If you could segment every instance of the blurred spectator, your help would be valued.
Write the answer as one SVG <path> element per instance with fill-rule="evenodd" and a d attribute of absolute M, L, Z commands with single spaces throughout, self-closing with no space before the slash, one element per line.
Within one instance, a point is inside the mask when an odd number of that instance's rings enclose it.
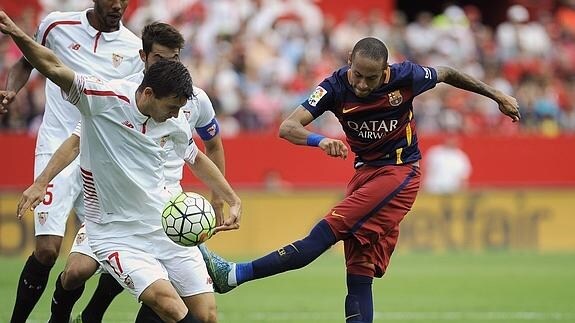
<path fill-rule="evenodd" d="M 466 189 L 469 177 L 471 173 L 471 164 L 467 155 L 459 146 L 459 140 L 453 136 L 447 136 L 443 143 L 430 147 L 424 156 L 423 160 L 425 169 L 423 181 L 423 187 L 424 191 L 434 194 L 439 194 L 443 195 L 456 193 Z"/>
<path fill-rule="evenodd" d="M 512 127 L 499 127 L 503 120 L 493 102 L 450 89 L 434 91 L 418 97 L 414 105 L 418 112 L 416 116 L 420 134 L 454 133 L 473 134 L 488 126 L 493 133 L 513 135 L 517 132 L 557 135 L 562 132 L 575 133 L 575 99 L 573 83 L 575 72 L 575 6 L 575 0 L 560 0 L 555 13 L 538 11 L 535 18 L 521 4 L 507 7 L 507 20 L 493 28 L 484 24 L 482 18 L 489 12 L 482 12 L 475 6 L 448 5 L 439 15 L 421 11 L 410 23 L 403 12 L 383 13 L 376 8 L 366 13 L 351 10 L 341 22 L 323 15 L 315 0 L 137 0 L 138 7 L 127 17 L 126 25 L 137 33 L 145 22 L 161 20 L 172 24 L 184 32 L 186 43 L 181 59 L 191 70 L 195 83 L 205 89 L 213 100 L 218 115 L 228 128 L 221 131 L 224 136 L 233 136 L 240 132 L 275 132 L 278 121 L 285 117 L 286 109 L 309 95 L 308 90 L 321 81 L 326 74 L 347 62 L 349 48 L 360 38 L 369 35 L 377 36 L 386 42 L 390 51 L 390 62 L 408 59 L 424 65 L 449 65 L 482 79 L 516 97 L 522 106 L 523 121 Z M 20 95 L 15 112 L 0 117 L 0 131 L 35 131 L 42 116 L 44 79 L 35 75 L 36 80 Z M 21 55 L 11 41 L 0 36 L 0 84 L 5 84 L 6 70 Z M 88 5 L 92 0 L 40 0 L 45 10 L 70 10 Z M 26 31 L 32 34 L 36 25 L 34 10 L 24 9 L 18 23 L 29 27 Z M 319 131 L 334 133 L 341 131 L 332 120 L 319 119 L 313 126 Z"/>
<path fill-rule="evenodd" d="M 550 53 L 551 44 L 547 32 L 539 22 L 530 20 L 529 12 L 526 8 L 520 5 L 512 5 L 507 11 L 507 21 L 501 24 L 497 28 L 497 42 L 500 53 L 501 59 L 505 61 L 523 56 L 530 57 L 544 57 Z"/>

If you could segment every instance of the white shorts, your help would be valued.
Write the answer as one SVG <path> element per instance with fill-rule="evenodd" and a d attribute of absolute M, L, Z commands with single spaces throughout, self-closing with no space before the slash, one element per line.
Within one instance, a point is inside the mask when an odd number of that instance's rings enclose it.
<path fill-rule="evenodd" d="M 91 258 L 99 264 L 99 260 L 93 252 L 89 244 L 89 240 L 86 231 L 85 224 L 82 224 L 77 233 L 71 248 L 70 253 L 79 253 Z M 107 271 L 100 265 L 94 274 L 94 275 L 102 273 L 102 272 L 107 273 Z"/>
<path fill-rule="evenodd" d="M 78 159 L 76 159 L 59 174 L 58 174 L 48 186 L 45 198 L 34 210 L 35 232 L 35 236 L 44 235 L 64 236 L 68 217 L 73 207 L 82 223 L 84 211 L 83 205 L 82 184 Z M 52 155 L 50 154 L 41 154 L 35 156 L 35 161 L 34 178 L 36 178 L 45 168 Z"/>
<path fill-rule="evenodd" d="M 70 253 L 76 252 L 87 256 L 93 259 L 97 262 L 99 261 L 95 254 L 93 253 L 91 248 L 89 244 L 88 237 L 86 233 L 86 229 L 84 224 L 82 224 L 77 233 L 71 248 Z"/>
<path fill-rule="evenodd" d="M 181 297 L 186 297 L 213 291 L 212 281 L 208 273 L 200 251 L 197 247 L 182 247 L 177 245 L 166 236 L 162 229 L 144 236 L 128 235 L 121 239 L 116 238 L 96 241 L 91 240 L 90 245 L 100 264 L 126 289 L 139 300 L 141 293 L 154 282 L 160 279 L 169 280 Z"/>

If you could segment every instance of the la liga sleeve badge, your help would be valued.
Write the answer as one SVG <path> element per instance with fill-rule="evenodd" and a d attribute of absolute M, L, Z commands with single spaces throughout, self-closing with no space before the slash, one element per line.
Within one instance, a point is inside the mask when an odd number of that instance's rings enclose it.
<path fill-rule="evenodd" d="M 323 87 L 319 86 L 318 86 L 310 96 L 308 99 L 308 102 L 310 105 L 315 107 L 319 101 L 327 92 Z"/>

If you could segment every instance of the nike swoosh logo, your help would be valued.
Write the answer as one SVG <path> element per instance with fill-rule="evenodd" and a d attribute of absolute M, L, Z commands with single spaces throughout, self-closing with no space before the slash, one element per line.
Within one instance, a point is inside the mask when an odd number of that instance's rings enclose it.
<path fill-rule="evenodd" d="M 348 113 L 357 109 L 358 108 L 360 108 L 360 106 L 357 106 L 347 109 L 344 108 L 342 111 L 344 114 L 347 113 Z"/>
<path fill-rule="evenodd" d="M 344 216 L 337 213 L 335 212 L 337 211 L 332 211 L 331 215 L 334 216 L 343 218 Z"/>

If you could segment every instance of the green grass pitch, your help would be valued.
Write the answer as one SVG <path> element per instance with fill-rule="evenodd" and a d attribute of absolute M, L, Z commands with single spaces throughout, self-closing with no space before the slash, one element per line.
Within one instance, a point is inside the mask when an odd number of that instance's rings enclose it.
<path fill-rule="evenodd" d="M 375 322 L 421 323 L 528 322 L 575 322 L 575 253 L 539 254 L 534 252 L 442 253 L 397 253 L 394 257 L 390 268 L 384 278 L 376 280 L 374 286 Z M 343 322 L 343 301 L 345 294 L 345 278 L 343 258 L 335 250 L 321 257 L 314 263 L 303 269 L 243 285 L 228 294 L 217 296 L 219 321 L 224 323 L 271 322 Z M 14 300 L 17 281 L 24 259 L 0 257 L 0 322 L 8 322 Z M 104 318 L 105 322 L 133 322 L 139 304 L 127 293 L 123 293 L 114 302 Z M 49 315 L 49 309 L 54 280 L 64 264 L 60 261 L 52 272 L 49 286 L 28 322 L 46 322 Z M 75 315 L 84 306 L 92 292 L 97 279 L 91 279 L 83 296 L 74 309 Z"/>

